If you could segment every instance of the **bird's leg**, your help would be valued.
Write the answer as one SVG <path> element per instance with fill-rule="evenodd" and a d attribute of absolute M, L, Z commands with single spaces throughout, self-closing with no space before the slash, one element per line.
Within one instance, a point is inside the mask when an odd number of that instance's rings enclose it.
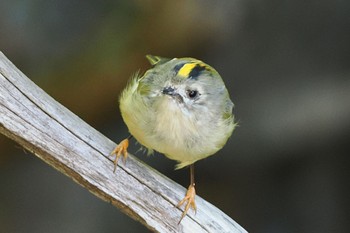
<path fill-rule="evenodd" d="M 181 207 L 186 201 L 186 204 L 183 212 L 179 222 L 178 221 L 178 225 L 186 215 L 190 207 L 196 212 L 195 196 L 196 194 L 195 190 L 194 171 L 194 164 L 191 164 L 190 167 L 190 184 L 186 193 L 186 196 L 178 203 L 177 207 Z"/>
<path fill-rule="evenodd" d="M 129 145 L 129 139 L 133 138 L 131 134 L 130 136 L 120 142 L 111 153 L 110 155 L 116 154 L 116 156 L 114 160 L 114 172 L 115 172 L 117 167 L 118 161 L 120 156 L 123 155 L 124 164 L 126 161 L 126 159 L 128 155 L 127 149 Z"/>

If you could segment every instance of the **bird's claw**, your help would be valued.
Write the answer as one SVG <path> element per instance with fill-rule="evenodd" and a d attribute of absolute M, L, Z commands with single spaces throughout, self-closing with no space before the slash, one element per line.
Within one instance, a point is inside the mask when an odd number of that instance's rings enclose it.
<path fill-rule="evenodd" d="M 186 215 L 190 207 L 196 212 L 195 196 L 196 194 L 194 184 L 191 184 L 188 188 L 187 193 L 186 191 L 186 196 L 178 203 L 177 207 L 181 207 L 184 203 L 186 203 L 185 207 L 179 222 L 178 221 L 178 225 Z"/>
<path fill-rule="evenodd" d="M 124 139 L 119 143 L 111 153 L 110 155 L 116 154 L 116 156 L 114 160 L 114 172 L 115 172 L 117 167 L 118 161 L 120 156 L 123 155 L 123 160 L 125 164 L 126 160 L 126 159 L 128 155 L 127 149 L 129 145 L 129 141 L 128 139 Z"/>

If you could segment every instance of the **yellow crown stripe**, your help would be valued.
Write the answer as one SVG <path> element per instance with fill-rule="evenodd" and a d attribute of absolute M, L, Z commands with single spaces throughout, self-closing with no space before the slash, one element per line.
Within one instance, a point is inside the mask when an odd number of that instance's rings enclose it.
<path fill-rule="evenodd" d="M 178 72 L 178 76 L 179 75 L 183 77 L 188 78 L 189 76 L 189 75 L 194 68 L 198 66 L 205 67 L 203 68 L 207 69 L 207 67 L 204 63 L 200 62 L 195 62 L 191 63 L 188 63 L 183 66 Z"/>

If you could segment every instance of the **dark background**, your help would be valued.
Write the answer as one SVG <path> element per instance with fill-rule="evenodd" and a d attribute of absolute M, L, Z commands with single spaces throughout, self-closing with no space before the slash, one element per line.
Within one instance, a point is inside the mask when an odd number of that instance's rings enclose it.
<path fill-rule="evenodd" d="M 346 232 L 349 227 L 349 194 L 350 72 L 350 1 L 313 0 L 309 1 L 254 0 L 140 1 L 78 1 L 40 0 L 20 1 L 5 0 L 0 2 L 0 48 L 11 61 L 39 86 L 91 125 L 116 142 L 128 135 L 118 109 L 118 96 L 130 76 L 139 69 L 143 72 L 150 67 L 143 55 L 150 54 L 172 57 L 189 56 L 199 58 L 216 68 L 225 80 L 235 106 L 234 112 L 240 124 L 222 151 L 196 164 L 197 193 L 224 211 L 250 232 Z M 4 137 L 0 136 L 0 232 L 148 232 L 143 226 L 122 214 L 119 210 L 95 197 L 87 191 Z M 150 157 L 137 153 L 139 158 L 186 187 L 189 181 L 188 169 L 173 171 L 175 163 L 158 154 Z M 129 151 L 136 152 L 139 146 L 135 146 Z"/>

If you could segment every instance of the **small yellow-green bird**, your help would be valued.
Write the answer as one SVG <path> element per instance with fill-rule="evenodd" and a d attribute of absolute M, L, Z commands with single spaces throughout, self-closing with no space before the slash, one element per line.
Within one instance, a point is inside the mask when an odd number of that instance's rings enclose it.
<path fill-rule="evenodd" d="M 194 163 L 215 153 L 224 146 L 236 126 L 232 112 L 233 105 L 228 92 L 222 79 L 215 69 L 199 60 L 192 58 L 176 58 L 170 59 L 157 56 L 146 55 L 147 58 L 153 67 L 146 72 L 142 77 L 135 75 L 121 94 L 120 101 L 120 108 L 123 119 L 126 124 L 131 135 L 140 143 L 151 151 L 155 150 L 163 154 L 167 157 L 178 162 L 176 169 L 190 166 L 190 184 L 184 199 L 179 202 L 178 207 L 186 203 L 184 210 L 179 222 L 180 223 L 191 206 L 196 212 L 195 198 Z M 121 142 L 110 154 L 117 154 L 114 162 L 116 170 L 118 160 L 121 155 L 126 159 L 130 136 Z"/>

